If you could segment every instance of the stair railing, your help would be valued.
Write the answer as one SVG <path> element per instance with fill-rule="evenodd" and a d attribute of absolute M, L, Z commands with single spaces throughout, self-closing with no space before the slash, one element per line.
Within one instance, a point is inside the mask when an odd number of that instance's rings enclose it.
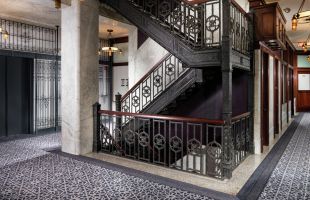
<path fill-rule="evenodd" d="M 251 112 L 247 112 L 240 115 L 236 116 L 232 118 L 232 134 L 234 150 L 233 168 L 235 168 L 250 154 L 251 150 L 251 141 L 253 140 L 251 132 L 251 128 L 250 123 L 252 122 L 251 117 Z"/>
<path fill-rule="evenodd" d="M 250 36 L 249 38 L 249 24 L 251 20 L 248 14 L 233 0 L 231 0 L 231 7 L 230 22 L 224 22 L 222 15 L 222 4 L 220 0 L 196 1 L 193 3 L 183 0 L 151 0 L 147 1 L 143 0 L 127 0 L 133 5 L 146 14 L 147 14 L 163 26 L 171 31 L 171 33 L 176 35 L 188 44 L 197 49 L 203 49 L 213 47 L 221 47 L 222 28 L 223 24 L 230 25 L 232 37 L 232 48 L 243 54 L 249 55 Z"/>
<path fill-rule="evenodd" d="M 186 72 L 191 69 L 185 67 L 181 61 L 171 54 L 168 54 L 159 62 L 146 74 L 121 98 L 121 111 L 126 112 L 138 113 L 145 109 L 148 105 L 168 88 Z"/>
<path fill-rule="evenodd" d="M 209 47 L 219 47 L 221 42 L 221 9 L 221 1 L 217 0 L 205 1 L 201 1 L 197 4 L 190 3 L 184 0 L 152 0 L 148 1 L 142 0 L 127 0 L 143 12 L 147 14 L 152 18 L 162 25 L 168 29 L 174 34 L 180 37 L 184 41 L 193 47 L 199 49 Z"/>
<path fill-rule="evenodd" d="M 107 153 L 153 164 L 176 169 L 201 175 L 223 179 L 223 170 L 222 166 L 223 156 L 223 150 L 222 145 L 224 120 L 210 120 L 202 118 L 196 118 L 180 117 L 161 115 L 154 115 L 98 110 L 97 112 L 98 122 L 98 129 L 94 138 L 98 140 L 94 143 L 98 144 L 97 150 Z M 130 126 L 122 126 L 122 120 L 127 117 L 131 121 Z"/>

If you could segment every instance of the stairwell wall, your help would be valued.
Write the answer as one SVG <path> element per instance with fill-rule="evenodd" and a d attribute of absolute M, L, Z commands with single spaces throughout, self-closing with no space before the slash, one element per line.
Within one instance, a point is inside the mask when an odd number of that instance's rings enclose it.
<path fill-rule="evenodd" d="M 130 31 L 129 33 L 128 54 L 128 65 L 129 88 L 133 87 L 135 83 L 137 83 L 147 72 L 165 56 L 165 55 L 169 52 L 149 37 L 138 49 L 138 30 L 136 27 L 135 29 Z"/>

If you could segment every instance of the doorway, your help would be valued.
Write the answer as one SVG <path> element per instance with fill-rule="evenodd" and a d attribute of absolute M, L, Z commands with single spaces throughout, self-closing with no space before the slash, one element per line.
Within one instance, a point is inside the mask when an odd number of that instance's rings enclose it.
<path fill-rule="evenodd" d="M 17 57 L 4 56 L 0 56 L 0 113 L 0 137 L 7 136 L 17 135 L 22 134 L 29 134 L 33 132 L 32 127 L 33 120 L 32 111 L 33 107 L 32 104 L 33 100 L 32 85 L 32 81 L 33 59 Z"/>
<path fill-rule="evenodd" d="M 279 87 L 278 64 L 278 60 L 275 59 L 274 66 L 274 137 L 275 135 L 275 134 L 279 134 Z"/>
<path fill-rule="evenodd" d="M 262 91 L 261 96 L 262 94 L 261 101 L 262 99 L 261 108 L 261 121 L 262 125 L 261 134 L 261 151 L 263 151 L 263 146 L 268 146 L 269 144 L 269 71 L 268 73 L 269 67 L 269 56 L 268 54 L 263 52 L 262 57 Z"/>

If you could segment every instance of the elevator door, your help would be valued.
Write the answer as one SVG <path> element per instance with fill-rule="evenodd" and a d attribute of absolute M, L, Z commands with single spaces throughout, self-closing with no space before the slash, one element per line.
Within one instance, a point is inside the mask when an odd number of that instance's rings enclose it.
<path fill-rule="evenodd" d="M 1 58 L 1 65 L 4 59 L 4 64 L 0 67 L 4 69 L 4 81 L 1 81 L 1 86 L 0 87 L 3 91 L 4 88 L 4 103 L 1 99 L 1 108 L 2 118 L 4 115 L 4 131 L 2 125 L 1 126 L 3 134 L 1 135 L 8 136 L 22 134 L 28 134 L 32 132 L 31 128 L 32 126 L 32 95 L 32 77 L 33 61 L 32 59 L 16 57 L 11 57 L 7 56 Z"/>

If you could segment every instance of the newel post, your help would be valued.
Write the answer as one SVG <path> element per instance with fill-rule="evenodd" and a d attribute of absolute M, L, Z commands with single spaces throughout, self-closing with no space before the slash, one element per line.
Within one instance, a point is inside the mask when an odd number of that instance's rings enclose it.
<path fill-rule="evenodd" d="M 100 151 L 101 147 L 100 134 L 100 114 L 97 112 L 101 110 L 100 109 L 101 105 L 97 102 L 94 104 L 93 105 L 93 152 L 97 152 Z"/>
<path fill-rule="evenodd" d="M 115 110 L 119 112 L 121 112 L 121 99 L 122 95 L 119 93 L 118 92 L 115 96 Z M 116 129 L 117 127 L 120 131 L 121 129 L 122 119 L 121 117 L 117 117 L 116 120 Z"/>
<path fill-rule="evenodd" d="M 231 59 L 232 55 L 232 40 L 231 29 L 230 25 L 231 19 L 230 12 L 231 14 L 231 5 L 230 0 L 222 0 L 223 16 L 223 24 L 228 24 L 225 26 L 223 26 L 222 41 L 222 62 L 221 66 L 222 70 L 222 81 L 223 103 L 222 105 L 223 109 L 222 114 L 222 118 L 225 122 L 223 129 L 223 134 L 222 155 L 223 177 L 230 179 L 232 176 L 233 165 L 234 149 L 232 141 L 232 130 L 231 126 L 232 110 L 232 73 L 233 71 Z"/>
<path fill-rule="evenodd" d="M 119 93 L 118 92 L 115 96 L 115 110 L 119 112 L 121 112 L 121 99 L 122 95 Z"/>

